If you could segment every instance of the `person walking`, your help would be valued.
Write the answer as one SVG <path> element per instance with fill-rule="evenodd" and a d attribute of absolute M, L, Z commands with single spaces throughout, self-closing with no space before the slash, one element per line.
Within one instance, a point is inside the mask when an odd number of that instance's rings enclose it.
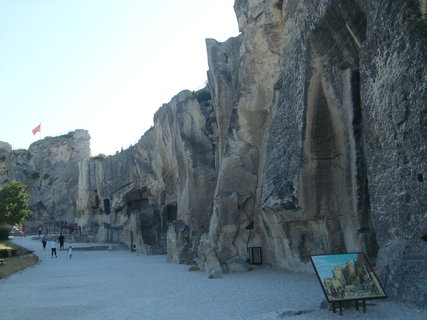
<path fill-rule="evenodd" d="M 42 240 L 42 244 L 44 252 L 46 248 L 47 241 L 46 237 L 43 237 Z"/>
<path fill-rule="evenodd" d="M 51 242 L 51 257 L 52 259 L 54 254 L 56 259 L 57 257 L 57 246 L 56 239 L 53 239 Z"/>
<path fill-rule="evenodd" d="M 70 259 L 72 259 L 72 246 L 69 246 L 68 253 Z"/>
<path fill-rule="evenodd" d="M 63 250 L 64 248 L 64 239 L 65 239 L 62 233 L 61 233 L 59 237 L 58 238 L 60 246 L 60 250 Z"/>

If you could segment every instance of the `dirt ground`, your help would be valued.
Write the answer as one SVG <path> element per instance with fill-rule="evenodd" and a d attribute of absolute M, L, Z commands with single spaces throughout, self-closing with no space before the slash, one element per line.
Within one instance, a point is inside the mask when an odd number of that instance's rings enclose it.
<path fill-rule="evenodd" d="M 28 250 L 10 242 L 1 241 L 0 244 L 8 246 L 18 250 L 18 255 L 16 256 L 3 258 L 4 262 L 0 266 L 0 279 L 7 277 L 13 274 L 38 263 L 38 257 Z"/>

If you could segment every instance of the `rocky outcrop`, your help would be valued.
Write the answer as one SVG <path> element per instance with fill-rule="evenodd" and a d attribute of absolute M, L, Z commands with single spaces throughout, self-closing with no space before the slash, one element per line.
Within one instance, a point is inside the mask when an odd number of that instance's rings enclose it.
<path fill-rule="evenodd" d="M 78 162 L 90 157 L 90 136 L 86 130 L 77 130 L 66 135 L 55 137 L 47 137 L 31 144 L 28 150 L 13 150 L 9 144 L 0 143 L 0 184 L 3 185 L 10 180 L 17 180 L 25 184 L 30 197 L 29 206 L 33 213 L 27 224 L 27 231 L 37 231 L 39 227 L 47 227 L 51 230 L 60 230 L 60 221 L 73 221 L 76 214 L 76 204 L 79 176 Z"/>
<path fill-rule="evenodd" d="M 128 244 L 130 249 L 148 253 L 166 253 L 167 242 L 181 245 L 187 248 L 176 247 L 179 254 L 171 253 L 171 261 L 189 261 L 195 256 L 200 235 L 208 230 L 212 206 L 213 194 L 216 182 L 215 167 L 215 155 L 217 132 L 214 111 L 210 102 L 204 99 L 209 98 L 209 91 L 203 90 L 196 93 L 184 91 L 173 98 L 171 102 L 161 107 L 154 117 L 154 127 L 147 131 L 138 143 L 125 151 L 105 159 L 92 159 L 80 163 L 80 173 L 77 223 L 83 226 L 83 233 L 98 241 L 119 241 Z M 186 230 L 186 237 L 182 237 L 181 229 Z M 181 221 L 180 228 L 176 223 L 177 219 Z"/>
<path fill-rule="evenodd" d="M 425 25 L 417 1 L 396 2 L 334 1 L 235 1 L 235 7 L 242 35 L 221 44 L 208 40 L 210 83 L 219 126 L 219 170 L 208 240 L 204 242 L 206 257 L 201 257 L 201 268 L 217 271 L 218 262 L 225 270 L 239 269 L 233 261 L 248 259 L 247 247 L 262 246 L 264 261 L 275 266 L 301 271 L 312 269 L 309 258 L 311 254 L 365 251 L 373 262 L 378 257 L 378 273 L 392 296 L 402 296 L 421 305 L 426 304 L 425 281 L 416 282 L 414 276 L 424 280 L 427 260 L 425 242 L 420 239 L 426 232 L 424 172 L 426 168 L 425 136 L 426 64 L 424 57 L 426 53 Z M 405 275 L 398 270 L 416 270 Z M 214 91 L 219 87 L 226 95 Z M 220 122 L 229 128 L 220 129 Z"/>
<path fill-rule="evenodd" d="M 0 186 L 4 185 L 8 180 L 9 182 L 10 173 L 9 171 L 11 168 L 13 160 L 12 155 L 12 147 L 9 143 L 0 141 Z"/>
<path fill-rule="evenodd" d="M 181 220 L 175 220 L 170 226 L 168 230 L 167 237 L 167 261 L 172 263 L 185 264 L 193 264 L 193 261 L 195 254 L 192 249 L 192 242 L 190 236 L 190 229 L 188 225 L 183 223 Z"/>

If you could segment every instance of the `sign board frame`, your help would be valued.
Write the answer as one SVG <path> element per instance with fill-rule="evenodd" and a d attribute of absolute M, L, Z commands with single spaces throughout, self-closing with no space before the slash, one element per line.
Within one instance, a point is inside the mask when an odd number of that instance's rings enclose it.
<path fill-rule="evenodd" d="M 354 253 L 315 255 L 311 256 L 311 260 L 326 298 L 329 303 L 334 303 L 346 301 L 354 301 L 363 300 L 364 304 L 366 299 L 377 299 L 388 298 L 374 271 L 363 252 L 352 252 Z"/>

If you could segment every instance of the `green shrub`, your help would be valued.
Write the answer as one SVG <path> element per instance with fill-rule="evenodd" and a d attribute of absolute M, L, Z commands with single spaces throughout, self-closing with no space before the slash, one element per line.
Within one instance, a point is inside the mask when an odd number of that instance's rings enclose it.
<path fill-rule="evenodd" d="M 104 154 L 101 153 L 96 156 L 91 157 L 90 159 L 93 160 L 103 160 L 107 158 L 108 157 Z"/>
<path fill-rule="evenodd" d="M 8 240 L 10 234 L 11 228 L 10 226 L 0 226 L 0 241 L 3 240 Z"/>
<path fill-rule="evenodd" d="M 197 91 L 193 91 L 192 93 L 193 95 L 198 101 L 200 103 L 211 100 L 211 97 L 209 89 L 206 87 Z"/>
<path fill-rule="evenodd" d="M 0 252 L 0 258 L 5 258 L 10 257 L 17 256 L 18 250 L 16 249 L 1 249 Z"/>

